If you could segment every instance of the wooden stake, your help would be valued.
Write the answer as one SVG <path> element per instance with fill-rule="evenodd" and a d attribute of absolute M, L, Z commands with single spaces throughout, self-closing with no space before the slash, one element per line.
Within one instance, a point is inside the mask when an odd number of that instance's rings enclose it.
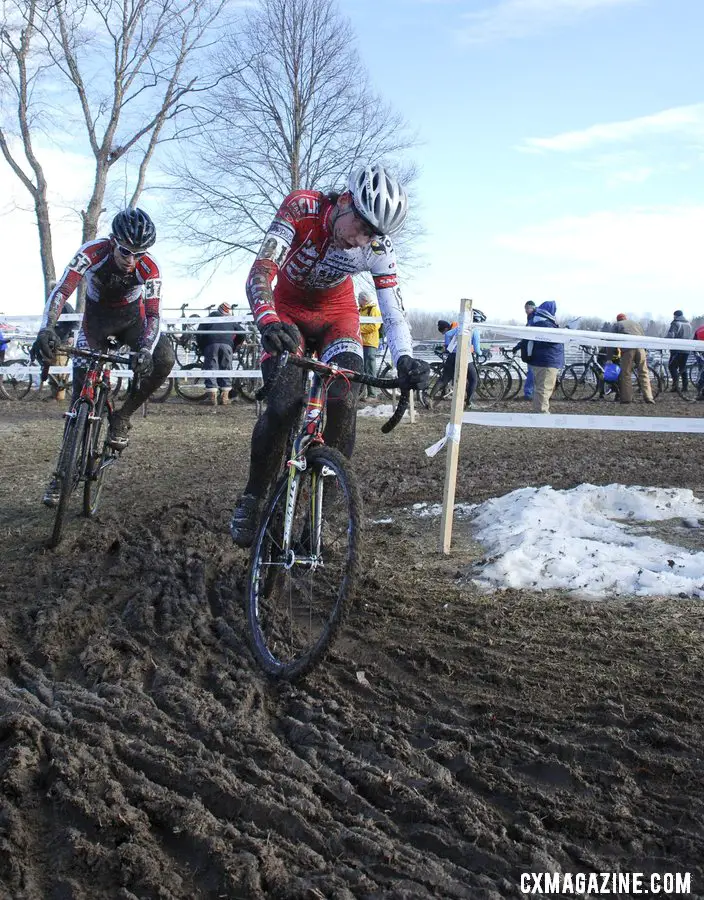
<path fill-rule="evenodd" d="M 451 545 L 457 472 L 459 453 L 459 442 L 465 397 L 470 344 L 473 321 L 471 299 L 462 299 L 459 324 L 458 328 L 454 388 L 450 418 L 450 432 L 446 446 L 447 454 L 439 551 L 449 555 Z"/>

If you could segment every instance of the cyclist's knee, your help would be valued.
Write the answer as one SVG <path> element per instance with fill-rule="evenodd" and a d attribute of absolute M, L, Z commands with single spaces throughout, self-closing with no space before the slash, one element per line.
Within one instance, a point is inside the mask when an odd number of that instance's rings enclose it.
<path fill-rule="evenodd" d="M 348 385 L 343 379 L 336 379 L 329 388 L 328 395 L 329 400 L 334 401 L 348 401 L 347 405 L 351 407 L 353 405 L 360 387 L 359 384 Z M 362 357 L 353 352 L 346 351 L 337 354 L 333 357 L 324 361 L 329 362 L 334 362 L 342 368 L 350 370 L 358 373 L 364 373 L 364 361 Z"/>
<path fill-rule="evenodd" d="M 152 356 L 154 373 L 162 377 L 167 376 L 175 364 L 175 356 L 173 347 L 166 335 L 162 334 L 156 344 Z"/>

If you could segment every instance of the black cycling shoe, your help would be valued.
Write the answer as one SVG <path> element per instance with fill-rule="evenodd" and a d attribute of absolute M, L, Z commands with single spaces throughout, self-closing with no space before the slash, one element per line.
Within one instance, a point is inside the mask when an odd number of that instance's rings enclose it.
<path fill-rule="evenodd" d="M 108 437 L 108 445 L 115 450 L 123 450 L 128 446 L 129 440 L 128 433 L 131 427 L 131 423 L 129 417 L 124 416 L 119 413 L 114 413 L 111 420 Z"/>
<path fill-rule="evenodd" d="M 54 508 L 58 506 L 61 493 L 61 484 L 58 478 L 54 476 L 49 483 L 42 498 L 42 503 L 49 508 Z"/>
<path fill-rule="evenodd" d="M 253 542 L 257 527 L 260 499 L 250 494 L 243 494 L 239 499 L 234 510 L 230 526 L 230 530 L 234 543 L 243 548 L 249 548 Z"/>

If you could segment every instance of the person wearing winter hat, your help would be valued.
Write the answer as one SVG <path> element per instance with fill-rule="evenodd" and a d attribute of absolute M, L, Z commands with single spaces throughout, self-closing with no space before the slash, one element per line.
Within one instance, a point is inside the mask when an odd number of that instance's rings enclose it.
<path fill-rule="evenodd" d="M 644 348 L 622 347 L 620 351 L 619 399 L 622 404 L 631 403 L 633 398 L 632 372 L 635 369 L 639 385 L 645 402 L 652 405 L 654 401 L 647 363 L 647 356 Z M 625 313 L 618 313 L 615 330 L 619 334 L 639 335 L 644 336 L 644 330 L 639 323 L 628 319 Z"/>
<path fill-rule="evenodd" d="M 672 380 L 671 392 L 676 392 L 678 388 L 678 378 L 682 383 L 682 391 L 686 392 L 688 388 L 687 365 L 689 351 L 681 351 L 671 349 L 668 367 Z M 692 326 L 685 317 L 682 310 L 675 310 L 671 324 L 665 337 L 680 340 L 688 340 L 692 338 Z"/>
<path fill-rule="evenodd" d="M 199 325 L 196 334 L 196 343 L 203 356 L 203 369 L 208 370 L 232 370 L 233 352 L 239 332 L 237 323 L 218 321 L 231 315 L 231 305 L 223 301 L 215 310 L 210 313 L 207 320 Z M 205 377 L 206 395 L 202 402 L 208 406 L 229 405 L 231 398 L 232 379 L 219 377 Z"/>

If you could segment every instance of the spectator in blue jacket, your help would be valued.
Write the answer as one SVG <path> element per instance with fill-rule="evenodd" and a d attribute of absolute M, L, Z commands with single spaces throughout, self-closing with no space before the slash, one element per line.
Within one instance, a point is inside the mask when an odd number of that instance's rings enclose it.
<path fill-rule="evenodd" d="M 564 344 L 535 340 L 525 341 L 525 354 L 530 368 L 533 372 L 534 380 L 534 390 L 532 402 L 532 411 L 538 413 L 550 413 L 549 407 L 550 399 L 554 390 L 559 372 L 564 367 Z M 542 328 L 557 328 L 556 313 L 556 303 L 552 301 L 547 301 L 538 306 L 529 322 L 529 327 Z"/>

